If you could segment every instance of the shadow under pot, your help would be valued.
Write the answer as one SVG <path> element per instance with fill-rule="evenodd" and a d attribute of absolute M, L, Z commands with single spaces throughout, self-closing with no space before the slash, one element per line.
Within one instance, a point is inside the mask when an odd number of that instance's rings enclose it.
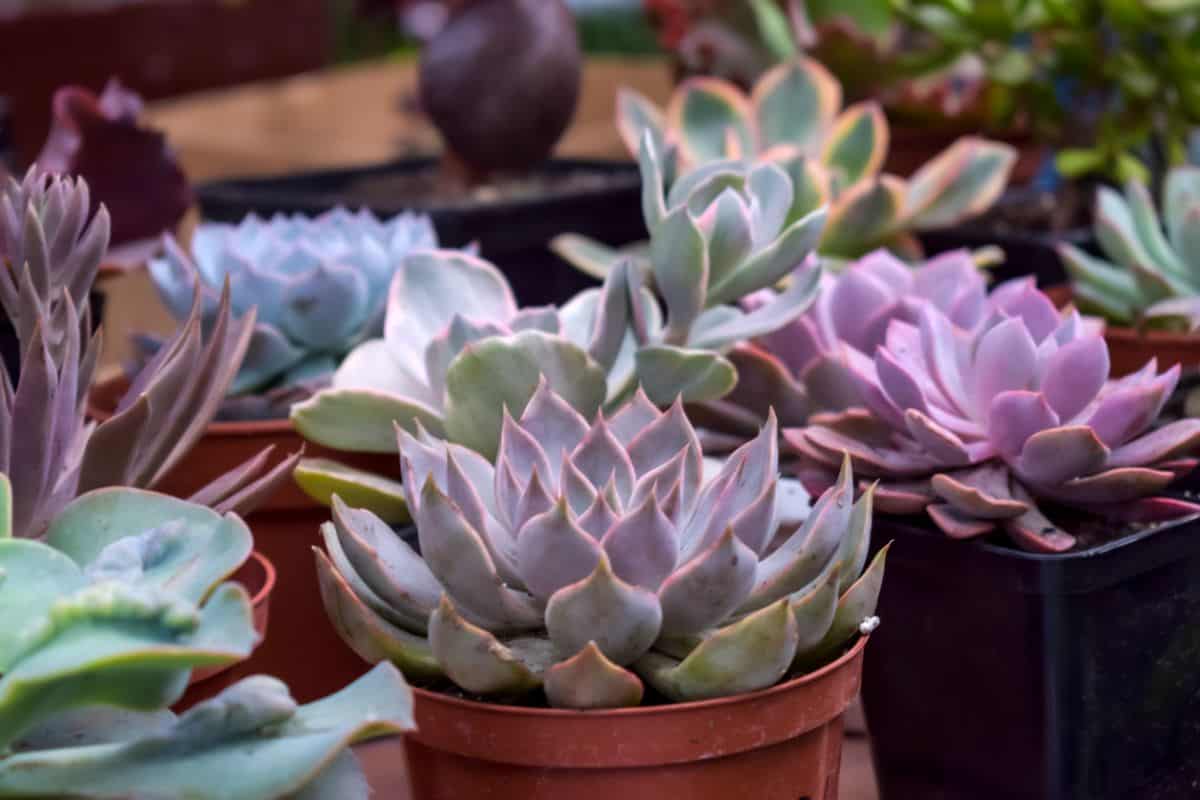
<path fill-rule="evenodd" d="M 914 519 L 876 515 L 872 539 L 879 544 L 893 541 L 878 610 L 882 621 L 865 661 L 863 698 L 882 800 L 1182 800 L 1194 797 L 1200 775 L 1200 593 L 1200 523 L 1194 518 L 1168 523 L 1078 553 L 1039 555 L 991 544 L 956 541 Z"/>
<path fill-rule="evenodd" d="M 1135 328 L 1105 323 L 1104 337 L 1108 345 L 1112 377 L 1118 377 L 1132 373 L 1143 367 L 1151 358 L 1157 358 L 1159 367 L 1163 369 L 1179 364 L 1184 371 L 1200 367 L 1200 334 Z M 1046 290 L 1047 295 L 1060 307 L 1072 301 L 1072 293 L 1069 285 L 1061 284 Z"/>
<path fill-rule="evenodd" d="M 727 800 L 741 796 L 762 800 L 837 800 L 844 712 L 859 690 L 863 653 L 869 637 L 861 637 L 836 661 L 815 672 L 761 691 L 713 700 L 602 711 L 580 711 L 496 705 L 414 688 L 416 731 L 403 737 L 414 797 L 424 800 L 460 800 L 487 797 L 499 800 L 610 800 L 614 798 L 686 798 L 690 800 Z"/>
<path fill-rule="evenodd" d="M 477 243 L 482 257 L 500 267 L 509 281 L 521 306 L 558 305 L 599 282 L 569 265 L 548 249 L 549 242 L 560 233 L 577 233 L 615 247 L 647 239 L 641 209 L 641 182 L 636 164 L 620 161 L 554 159 L 535 169 L 529 176 L 483 187 L 466 194 L 448 194 L 441 187 L 437 161 L 425 158 L 402 160 L 374 166 L 307 172 L 267 178 L 235 178 L 201 185 L 195 190 L 205 220 L 236 223 L 252 212 L 264 217 L 283 212 L 316 216 L 339 205 L 354 210 L 365 207 L 384 218 L 408 211 L 430 214 L 442 247 L 457 248 Z"/>
<path fill-rule="evenodd" d="M 319 592 L 312 548 L 321 545 L 320 525 L 332 518 L 329 510 L 289 482 L 245 519 L 254 537 L 254 550 L 272 563 L 277 578 L 269 633 L 248 659 L 235 667 L 226 675 L 272 674 L 284 680 L 299 703 L 309 702 L 336 691 L 362 674 L 362 663 L 343 642 L 329 622 Z M 270 467 L 304 447 L 305 457 L 328 458 L 383 474 L 399 474 L 398 456 L 336 452 L 305 441 L 286 418 L 240 422 L 214 422 L 181 460 L 154 489 L 182 499 L 273 445 Z M 100 421 L 111 416 L 128 383 L 123 377 L 98 383 L 89 397 L 89 416 Z"/>

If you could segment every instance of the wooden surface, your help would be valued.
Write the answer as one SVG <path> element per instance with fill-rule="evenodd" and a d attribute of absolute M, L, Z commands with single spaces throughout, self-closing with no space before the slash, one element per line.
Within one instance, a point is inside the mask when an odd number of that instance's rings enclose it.
<path fill-rule="evenodd" d="M 152 123 L 163 128 L 194 181 L 239 175 L 267 174 L 371 163 L 401 156 L 437 152 L 436 132 L 410 107 L 416 76 L 413 62 L 388 62 L 343 68 L 226 90 L 205 93 L 151 105 L 147 114 Z M 606 158 L 627 157 L 611 121 L 618 87 L 632 86 L 661 104 L 671 91 L 668 67 L 657 61 L 592 60 L 585 69 L 581 102 L 572 126 L 560 144 L 559 155 Z M 120 277 L 106 286 L 110 304 L 106 321 L 109 363 L 123 357 L 128 332 L 139 329 L 166 330 L 171 325 L 144 273 Z M 867 746 L 858 709 L 852 709 L 843 759 L 840 800 L 878 800 Z M 378 782 L 377 798 L 407 800 L 408 795 L 392 788 L 403 784 L 403 762 L 387 742 L 362 747 L 364 759 Z"/>

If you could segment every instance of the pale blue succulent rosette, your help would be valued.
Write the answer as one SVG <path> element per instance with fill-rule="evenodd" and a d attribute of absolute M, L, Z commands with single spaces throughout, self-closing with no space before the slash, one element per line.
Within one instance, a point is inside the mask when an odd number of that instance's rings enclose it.
<path fill-rule="evenodd" d="M 201 284 L 206 325 L 215 319 L 221 287 L 229 280 L 234 311 L 239 317 L 257 308 L 256 322 L 247 354 L 229 394 L 236 395 L 317 382 L 331 375 L 347 352 L 357 344 L 381 333 L 388 286 L 398 266 L 409 253 L 438 247 L 436 232 L 429 217 L 406 212 L 382 221 L 366 208 L 353 213 L 340 207 L 315 217 L 278 214 L 266 220 L 252 213 L 238 224 L 204 223 L 195 232 L 190 255 L 169 235 L 165 240 L 164 255 L 149 262 L 150 275 L 167 309 L 179 320 L 187 317 L 197 276 Z"/>

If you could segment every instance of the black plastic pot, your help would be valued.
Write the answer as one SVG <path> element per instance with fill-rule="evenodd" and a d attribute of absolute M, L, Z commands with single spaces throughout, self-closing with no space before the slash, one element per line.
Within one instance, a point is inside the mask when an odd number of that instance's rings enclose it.
<path fill-rule="evenodd" d="M 6 314 L 0 309 L 0 359 L 14 387 L 18 380 L 20 371 L 21 349 L 15 329 Z M 88 296 L 91 307 L 93 333 L 100 325 L 103 318 L 106 298 L 102 291 L 93 289 Z"/>
<path fill-rule="evenodd" d="M 1200 521 L 1182 520 L 1084 552 L 1051 556 L 1030 554 L 1000 546 L 954 541 L 911 520 L 877 515 L 872 539 L 880 545 L 893 539 L 880 604 L 881 627 L 874 633 L 865 666 L 863 698 L 883 800 L 1180 800 L 1198 797 L 1200 776 Z"/>
<path fill-rule="evenodd" d="M 398 175 L 426 172 L 436 164 L 432 159 L 407 159 L 387 164 L 360 168 L 312 172 L 270 178 L 232 179 L 199 186 L 196 192 L 205 218 L 235 222 L 253 211 L 261 215 L 278 212 L 318 214 L 340 204 L 352 209 L 364 206 L 383 216 L 410 210 L 430 213 L 443 246 L 460 247 L 477 241 L 483 256 L 506 272 L 521 305 L 559 304 L 596 282 L 567 264 L 547 249 L 548 242 L 560 233 L 575 232 L 611 245 L 622 245 L 647 238 L 640 207 L 640 180 L 636 165 L 626 162 L 595 160 L 552 160 L 540 168 L 544 175 L 580 173 L 597 177 L 603 185 L 500 201 L 473 200 L 450 204 L 419 206 L 399 195 L 380 202 L 378 184 Z"/>

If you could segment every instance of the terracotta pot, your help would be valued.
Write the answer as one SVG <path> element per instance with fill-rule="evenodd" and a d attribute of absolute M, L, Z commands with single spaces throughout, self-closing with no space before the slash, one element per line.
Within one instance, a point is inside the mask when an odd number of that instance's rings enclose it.
<path fill-rule="evenodd" d="M 268 628 L 271 596 L 276 586 L 276 571 L 271 562 L 260 553 L 252 552 L 250 557 L 229 579 L 245 587 L 251 598 L 252 616 L 254 628 L 261 638 L 265 639 Z M 211 680 L 232 669 L 232 665 L 225 667 L 213 667 L 194 670 L 191 680 L 191 687 Z M 221 688 L 227 685 L 223 680 Z M 206 685 L 206 689 L 213 688 Z"/>
<path fill-rule="evenodd" d="M 320 545 L 319 527 L 330 518 L 328 509 L 312 500 L 291 482 L 247 518 L 258 551 L 275 566 L 277 582 L 270 634 L 247 661 L 230 671 L 242 676 L 261 673 L 276 675 L 287 683 L 296 699 L 305 703 L 338 690 L 365 671 L 362 663 L 342 641 L 326 617 L 317 583 L 312 548 Z M 193 448 L 155 489 L 179 497 L 188 497 L 199 488 L 257 454 L 266 447 L 274 445 L 273 464 L 304 447 L 307 456 L 330 458 L 385 474 L 398 473 L 397 457 L 337 452 L 305 442 L 286 419 L 249 422 L 213 423 Z M 110 415 L 127 384 L 123 377 L 99 383 L 92 392 L 88 411 L 93 418 L 104 419 Z"/>
<path fill-rule="evenodd" d="M 422 800 L 462 800 L 466 798 L 511 798 L 523 800 L 611 800 L 615 797 L 720 800 L 742 796 L 763 800 L 837 800 L 844 712 L 858 692 L 866 637 L 861 639 L 839 660 L 814 673 L 756 693 L 708 701 L 607 711 L 583 712 L 503 706 L 460 699 L 415 688 L 417 732 L 404 737 L 414 795 Z"/>
<path fill-rule="evenodd" d="M 1142 367 L 1152 358 L 1157 358 L 1159 367 L 1163 369 L 1179 363 L 1184 370 L 1200 366 L 1200 335 L 1157 331 L 1146 331 L 1124 326 L 1106 324 L 1104 336 L 1109 348 L 1112 376 L 1117 377 L 1135 372 Z M 1070 287 L 1066 285 L 1058 285 L 1045 291 L 1057 305 L 1062 306 L 1070 302 L 1072 297 Z"/>

